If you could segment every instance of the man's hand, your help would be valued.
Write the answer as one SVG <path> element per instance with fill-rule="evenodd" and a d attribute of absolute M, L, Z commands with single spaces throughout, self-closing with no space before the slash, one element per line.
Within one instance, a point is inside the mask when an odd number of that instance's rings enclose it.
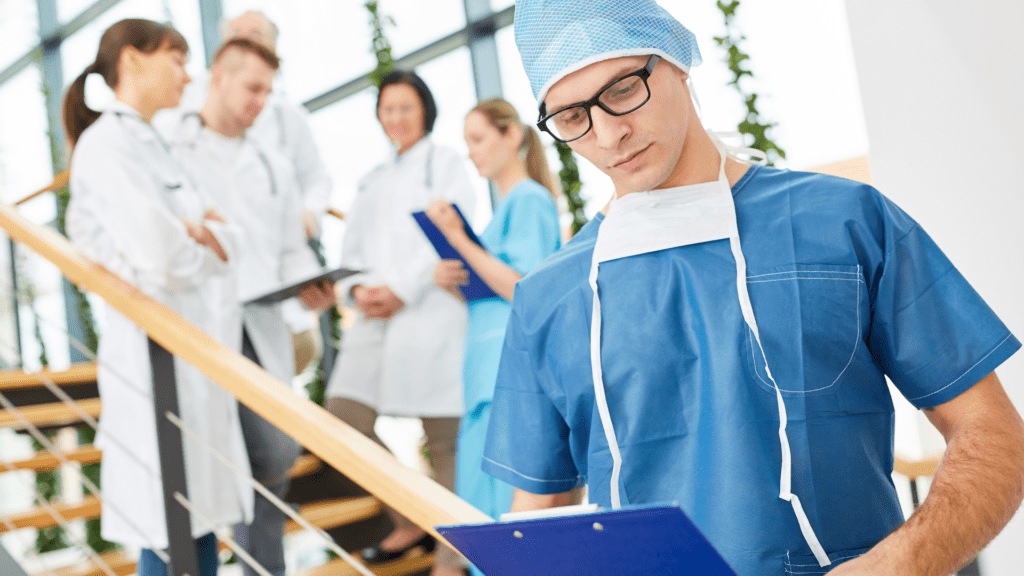
<path fill-rule="evenodd" d="M 358 285 L 352 288 L 352 295 L 356 302 L 357 307 L 361 310 L 367 319 L 377 319 L 388 320 L 405 306 L 404 302 L 396 296 L 388 286 L 384 285 L 369 287 Z"/>
<path fill-rule="evenodd" d="M 305 308 L 314 311 L 324 311 L 329 309 L 335 304 L 334 285 L 332 282 L 324 281 L 323 282 L 312 284 L 302 289 L 299 294 L 299 298 Z"/>
<path fill-rule="evenodd" d="M 863 556 L 839 566 L 828 574 L 836 576 L 870 575 L 875 576 L 931 575 L 942 576 L 955 572 L 969 561 L 1002 530 L 1020 504 L 1024 495 L 1024 424 L 995 374 L 991 373 L 959 396 L 943 404 L 925 410 L 925 414 L 946 439 L 947 447 L 927 497 L 918 510 L 901 526 Z"/>
<path fill-rule="evenodd" d="M 315 214 L 308 210 L 303 210 L 301 216 L 304 230 L 308 239 L 312 239 L 318 237 L 320 232 L 318 220 Z"/>

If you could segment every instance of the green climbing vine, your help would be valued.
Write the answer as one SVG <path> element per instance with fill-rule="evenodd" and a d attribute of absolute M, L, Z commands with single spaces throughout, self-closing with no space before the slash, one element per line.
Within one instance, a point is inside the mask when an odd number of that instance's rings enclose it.
<path fill-rule="evenodd" d="M 385 26 L 395 26 L 395 20 L 390 16 L 381 14 L 376 0 L 368 0 L 364 5 L 369 13 L 369 19 L 372 30 L 372 42 L 371 49 L 377 59 L 377 66 L 369 75 L 373 84 L 379 88 L 384 76 L 395 68 L 391 45 L 385 33 Z"/>
<path fill-rule="evenodd" d="M 562 167 L 559 173 L 559 177 L 562 189 L 566 197 L 569 212 L 572 216 L 572 234 L 574 235 L 589 221 L 584 213 L 585 203 L 581 196 L 582 185 L 580 179 L 579 171 L 575 156 L 568 144 L 556 141 L 555 145 Z"/>
<path fill-rule="evenodd" d="M 768 164 L 773 166 L 775 161 L 786 158 L 785 151 L 771 139 L 770 132 L 777 123 L 767 121 L 757 108 L 758 93 L 747 92 L 741 84 L 744 77 L 754 78 L 749 66 L 750 56 L 741 50 L 740 43 L 746 39 L 735 24 L 736 11 L 740 5 L 740 0 L 733 0 L 727 4 L 719 0 L 716 3 L 724 17 L 726 31 L 724 36 L 714 38 L 718 45 L 725 49 L 727 53 L 725 60 L 734 78 L 728 83 L 735 87 L 746 105 L 746 115 L 738 126 L 738 131 L 753 138 L 753 142 L 748 145 L 752 148 L 763 151 L 767 157 Z"/>

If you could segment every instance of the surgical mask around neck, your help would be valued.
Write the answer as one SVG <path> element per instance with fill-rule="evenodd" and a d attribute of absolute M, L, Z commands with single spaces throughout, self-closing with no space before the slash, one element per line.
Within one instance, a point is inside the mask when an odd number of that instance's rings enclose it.
<path fill-rule="evenodd" d="M 782 456 L 780 480 L 780 498 L 791 503 L 803 536 L 821 566 L 829 565 L 829 561 L 813 530 L 797 496 L 791 493 L 791 454 L 786 431 L 787 415 L 782 395 L 768 367 L 746 286 L 746 263 L 741 247 L 732 192 L 725 173 L 726 148 L 717 137 L 711 135 L 721 157 L 717 181 L 675 188 L 631 193 L 614 199 L 598 232 L 588 281 L 594 293 L 590 340 L 591 360 L 595 398 L 613 462 L 610 491 L 612 508 L 621 507 L 620 480 L 622 460 L 608 406 L 601 363 L 601 303 L 597 281 L 600 263 L 677 247 L 724 239 L 728 239 L 736 264 L 736 280 L 737 294 L 744 320 L 756 340 L 765 369 L 775 388 L 780 421 L 779 433 Z"/>

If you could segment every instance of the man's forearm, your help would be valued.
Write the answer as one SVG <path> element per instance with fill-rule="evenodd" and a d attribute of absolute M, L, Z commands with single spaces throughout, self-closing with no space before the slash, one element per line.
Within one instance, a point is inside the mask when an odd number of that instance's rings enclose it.
<path fill-rule="evenodd" d="M 552 494 L 533 494 L 517 488 L 514 491 L 513 501 L 511 507 L 511 512 L 520 512 L 573 505 L 579 504 L 582 500 L 583 492 L 582 488 L 575 489 L 567 492 Z"/>

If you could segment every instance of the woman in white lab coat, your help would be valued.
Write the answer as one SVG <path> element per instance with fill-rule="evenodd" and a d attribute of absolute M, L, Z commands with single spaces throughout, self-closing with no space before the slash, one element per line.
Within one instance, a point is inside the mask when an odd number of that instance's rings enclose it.
<path fill-rule="evenodd" d="M 96 59 L 70 86 L 64 100 L 64 124 L 73 147 L 67 229 L 72 241 L 87 255 L 218 339 L 239 326 L 239 311 L 227 266 L 238 242 L 236 234 L 207 204 L 149 123 L 156 110 L 175 106 L 189 78 L 184 69 L 188 48 L 185 39 L 173 28 L 146 20 L 128 18 L 113 25 L 103 34 Z M 102 488 L 104 493 L 103 536 L 112 541 L 144 548 L 137 571 L 142 576 L 165 574 L 167 569 L 152 550 L 168 547 L 153 400 L 153 386 L 146 333 L 108 305 L 100 341 L 98 381 L 104 405 L 97 444 L 103 448 Z M 184 424 L 245 471 L 249 468 L 234 398 L 180 358 L 174 358 L 181 418 Z M 195 509 L 214 525 L 234 524 L 251 518 L 252 489 L 189 435 L 182 435 L 188 495 Z M 192 535 L 197 538 L 201 576 L 216 574 L 216 545 L 209 525 L 192 515 Z M 83 96 L 87 76 L 96 72 L 113 89 L 116 100 L 102 113 L 89 109 Z"/>
<path fill-rule="evenodd" d="M 375 441 L 374 423 L 378 414 L 422 417 L 428 450 L 437 481 L 451 490 L 454 485 L 454 456 L 459 420 L 463 410 L 462 371 L 467 313 L 463 304 L 432 281 L 433 267 L 441 260 L 410 214 L 425 209 L 437 197 L 458 205 L 465 214 L 473 214 L 474 198 L 463 160 L 455 151 L 437 145 L 428 138 L 438 111 L 424 82 L 415 73 L 398 71 L 385 76 L 378 96 L 377 116 L 386 134 L 398 150 L 396 156 L 364 176 L 349 214 L 342 256 L 343 266 L 366 271 L 338 284 L 339 295 L 360 311 L 355 323 L 343 334 L 338 361 L 327 388 L 327 409 Z M 363 550 L 363 558 L 372 564 L 388 560 L 416 545 L 433 545 L 423 531 L 395 513 L 391 515 L 397 529 L 377 546 Z M 438 556 L 434 574 L 457 574 L 458 557 L 446 548 Z"/>

